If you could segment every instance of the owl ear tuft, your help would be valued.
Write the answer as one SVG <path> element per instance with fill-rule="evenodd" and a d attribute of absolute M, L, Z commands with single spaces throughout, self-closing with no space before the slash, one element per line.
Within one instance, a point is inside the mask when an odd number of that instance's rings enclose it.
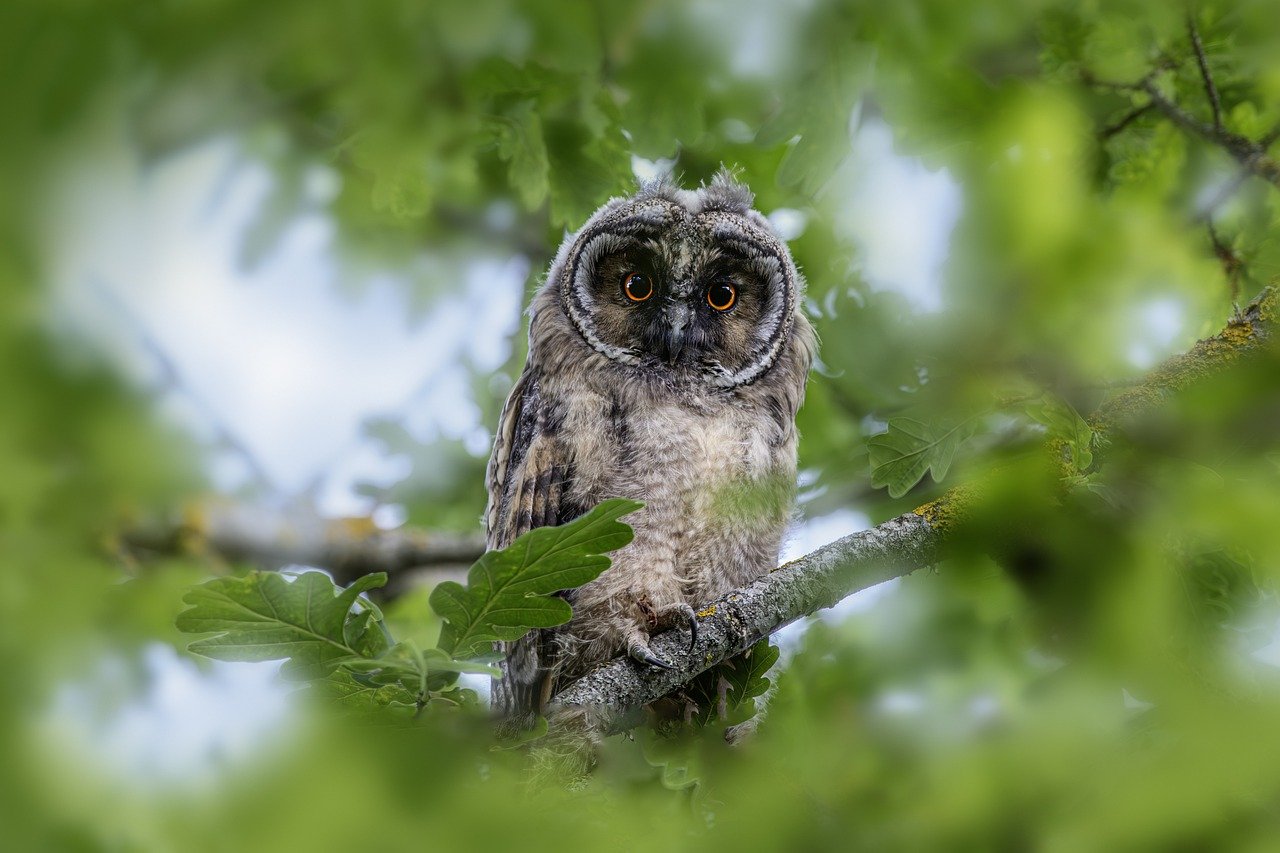
<path fill-rule="evenodd" d="M 710 183 L 701 189 L 704 210 L 720 210 L 733 213 L 744 214 L 751 209 L 755 196 L 746 185 L 738 181 L 735 171 L 723 164 L 713 177 Z"/>
<path fill-rule="evenodd" d="M 639 188 L 636 196 L 636 200 L 658 198 L 678 203 L 682 190 L 672 174 L 668 171 L 651 178 L 639 181 Z"/>

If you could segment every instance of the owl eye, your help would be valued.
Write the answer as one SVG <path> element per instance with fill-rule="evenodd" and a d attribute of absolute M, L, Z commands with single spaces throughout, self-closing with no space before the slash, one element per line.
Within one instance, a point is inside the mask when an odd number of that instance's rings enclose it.
<path fill-rule="evenodd" d="M 717 311 L 723 312 L 732 308 L 736 301 L 736 288 L 732 283 L 720 281 L 713 284 L 707 289 L 707 301 L 710 306 Z"/>
<path fill-rule="evenodd" d="M 653 285 L 648 276 L 638 272 L 631 272 L 625 276 L 622 286 L 624 294 L 631 302 L 642 302 L 650 298 L 654 291 Z"/>

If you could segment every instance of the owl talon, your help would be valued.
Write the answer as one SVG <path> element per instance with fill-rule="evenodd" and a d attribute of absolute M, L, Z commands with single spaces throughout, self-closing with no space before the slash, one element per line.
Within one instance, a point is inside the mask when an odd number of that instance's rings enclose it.
<path fill-rule="evenodd" d="M 675 669 L 675 665 L 656 654 L 643 641 L 633 641 L 628 648 L 628 655 L 638 662 L 663 669 L 671 670 Z"/>
<path fill-rule="evenodd" d="M 666 606 L 652 615 L 649 623 L 655 627 L 662 626 L 673 626 L 679 623 L 674 617 L 680 617 L 690 632 L 690 640 L 688 648 L 689 655 L 693 653 L 698 637 L 698 617 L 694 609 L 686 602 L 678 602 Z"/>
<path fill-rule="evenodd" d="M 696 613 L 690 605 L 683 603 L 680 607 L 681 614 L 685 617 L 690 634 L 690 640 L 688 650 L 690 655 L 693 653 L 697 643 L 698 637 L 698 618 Z"/>

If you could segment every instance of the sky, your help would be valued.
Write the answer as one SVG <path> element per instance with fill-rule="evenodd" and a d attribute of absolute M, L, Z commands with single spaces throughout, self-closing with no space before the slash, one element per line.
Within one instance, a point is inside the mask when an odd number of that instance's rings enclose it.
<path fill-rule="evenodd" d="M 122 143 L 67 179 L 70 186 L 51 254 L 59 287 L 54 321 L 71 337 L 105 355 L 138 384 L 159 392 L 162 413 L 208 443 L 228 445 L 212 456 L 211 471 L 216 487 L 230 492 L 259 468 L 278 493 L 292 497 L 312 488 L 322 514 L 338 515 L 367 513 L 370 501 L 354 492 L 357 481 L 387 484 L 406 476 L 408 460 L 386 455 L 360 428 L 370 416 L 400 416 L 416 438 L 459 437 L 476 455 L 486 455 L 490 436 L 469 396 L 464 361 L 479 371 L 497 371 L 509 357 L 511 335 L 519 322 L 528 263 L 523 257 L 477 257 L 459 265 L 460 287 L 437 298 L 425 314 L 411 307 L 411 286 L 391 273 L 376 275 L 352 289 L 338 281 L 333 251 L 334 224 L 319 210 L 305 213 L 286 230 L 278 247 L 261 264 L 246 268 L 239 260 L 241 242 L 272 181 L 265 166 L 245 159 L 232 139 L 214 140 L 148 170 L 140 169 Z M 330 181 L 321 172 L 313 181 L 316 207 L 324 203 Z"/>
<path fill-rule="evenodd" d="M 159 410 L 210 448 L 210 475 L 216 488 L 229 494 L 261 472 L 282 502 L 304 496 L 326 515 L 364 514 L 374 508 L 355 488 L 360 481 L 389 485 L 407 475 L 409 462 L 363 434 L 361 425 L 370 417 L 398 417 L 420 441 L 439 436 L 461 439 L 479 458 L 488 454 L 490 431 L 469 395 L 466 362 L 482 373 L 502 367 L 521 316 L 530 269 L 524 257 L 474 257 L 456 261 L 458 286 L 421 311 L 410 302 L 410 284 L 390 270 L 347 288 L 336 273 L 333 223 L 323 211 L 338 179 L 320 168 L 307 177 L 308 205 L 271 253 L 255 266 L 240 263 L 242 242 L 271 186 L 272 175 L 229 138 L 209 141 L 147 168 L 140 166 L 120 130 L 109 122 L 83 159 L 70 163 L 62 191 L 51 208 L 48 254 L 57 285 L 49 324 L 86 358 L 104 359 L 157 397 Z M 146 686 L 108 715 L 92 713 L 122 662 L 107 656 L 93 675 L 60 691 L 47 722 L 64 742 L 98 756 L 105 771 L 145 787 L 182 778 L 205 779 L 229 762 L 243 760 L 287 721 L 291 702 L 275 677 L 277 665 L 215 663 L 201 670 L 165 645 L 145 651 Z M 900 292 L 919 311 L 938 311 L 945 305 L 944 269 L 951 231 L 963 208 L 959 186 L 945 171 L 933 171 L 893 150 L 891 129 L 878 119 L 864 122 L 851 137 L 849 156 L 830 187 L 848 201 L 833 223 L 859 248 L 860 272 L 873 288 Z M 846 509 L 803 520 L 787 535 L 783 558 L 787 561 L 870 525 L 865 515 Z M 817 618 L 836 619 L 867 608 L 897 587 L 893 581 L 851 597 Z M 795 239 L 809 224 L 802 210 L 765 211 L 784 238 Z M 806 621 L 781 631 L 777 639 L 788 652 L 800 642 Z M 642 178 L 673 164 L 636 159 L 633 170 Z M 394 526 L 402 517 L 394 506 L 379 508 L 374 520 Z"/>

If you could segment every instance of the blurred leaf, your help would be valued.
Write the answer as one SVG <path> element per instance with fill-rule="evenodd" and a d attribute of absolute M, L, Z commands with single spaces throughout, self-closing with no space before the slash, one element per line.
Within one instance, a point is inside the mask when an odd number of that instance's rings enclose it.
<path fill-rule="evenodd" d="M 960 444 L 969 434 L 969 420 L 953 426 L 946 422 L 926 423 L 910 418 L 894 418 L 889 421 L 887 431 L 867 440 L 873 485 L 877 487 L 887 487 L 890 495 L 896 498 L 906 494 L 928 471 L 935 482 L 941 482 L 945 477 Z"/>
<path fill-rule="evenodd" d="M 373 612 L 367 609 L 351 612 L 360 593 L 386 584 L 385 572 L 366 576 L 339 590 L 325 573 L 305 572 L 291 580 L 276 572 L 253 572 L 243 577 L 216 578 L 189 591 L 182 601 L 191 606 L 176 617 L 177 628 L 188 633 L 218 632 L 213 636 L 190 643 L 188 651 L 218 660 L 239 661 L 289 660 L 282 671 L 301 677 L 322 677 L 342 661 L 379 655 L 388 645 L 381 624 L 372 618 Z"/>
<path fill-rule="evenodd" d="M 552 222 L 556 225 L 571 229 L 577 228 L 600 205 L 611 196 L 621 194 L 635 185 L 629 166 L 629 156 L 620 129 L 603 131 L 596 135 L 584 122 L 577 120 L 543 120 L 547 138 L 551 180 L 550 187 Z"/>
<path fill-rule="evenodd" d="M 569 604 L 553 594 L 563 590 L 573 589 L 599 576 L 611 564 L 605 554 L 631 542 L 632 529 L 616 519 L 644 506 L 634 501 L 615 499 L 605 501 L 583 516 L 563 526 L 538 528 L 523 534 L 505 550 L 488 552 L 470 568 L 467 587 L 451 581 L 440 583 L 431 593 L 430 604 L 445 620 L 439 646 L 448 654 L 465 657 L 483 652 L 492 641 L 517 639 L 531 628 L 551 627 L 568 621 L 573 614 Z"/>
<path fill-rule="evenodd" d="M 811 58 L 817 66 L 784 102 L 784 107 L 759 130 L 757 142 L 765 146 L 793 139 L 778 169 L 777 180 L 781 186 L 794 186 L 807 196 L 817 193 L 842 161 L 851 153 L 849 126 L 854 105 L 861 93 L 865 71 L 856 53 L 849 51 L 835 51 Z"/>
<path fill-rule="evenodd" d="M 521 100 L 505 114 L 491 119 L 492 131 L 496 139 L 498 154 L 509 166 L 509 180 L 526 208 L 535 210 L 547 197 L 549 164 L 546 146 L 543 138 L 541 121 L 536 108 L 536 101 L 532 98 Z"/>
<path fill-rule="evenodd" d="M 1085 471 L 1092 463 L 1092 449 L 1093 431 L 1075 409 L 1056 396 L 1047 394 L 1026 407 L 1028 415 L 1046 427 L 1050 436 L 1063 442 L 1070 452 L 1073 468 L 1077 471 Z"/>

